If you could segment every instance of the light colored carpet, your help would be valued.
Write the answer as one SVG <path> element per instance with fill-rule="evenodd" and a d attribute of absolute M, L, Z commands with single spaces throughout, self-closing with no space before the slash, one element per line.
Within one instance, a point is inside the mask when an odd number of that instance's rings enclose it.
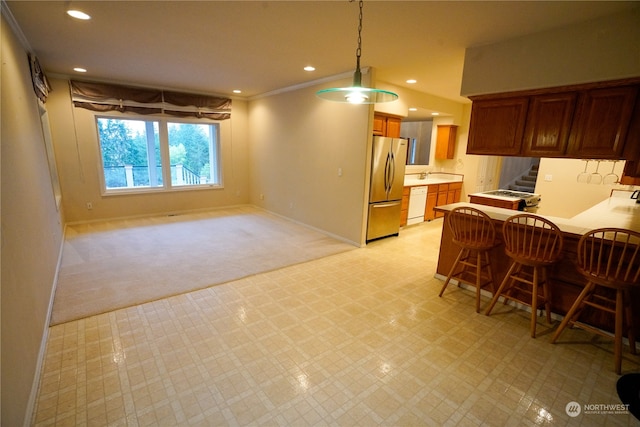
<path fill-rule="evenodd" d="M 122 220 L 69 226 L 66 231 L 62 261 L 53 306 L 51 324 L 58 324 L 199 289 L 349 250 L 356 247 L 252 206 L 243 206 L 201 213 L 130 220 Z"/>

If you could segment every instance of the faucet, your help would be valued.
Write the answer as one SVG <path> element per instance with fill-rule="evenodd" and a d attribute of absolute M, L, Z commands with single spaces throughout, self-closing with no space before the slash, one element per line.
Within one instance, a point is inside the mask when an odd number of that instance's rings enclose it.
<path fill-rule="evenodd" d="M 429 172 L 424 171 L 420 173 L 419 178 L 420 179 L 422 180 L 427 178 L 429 174 Z"/>

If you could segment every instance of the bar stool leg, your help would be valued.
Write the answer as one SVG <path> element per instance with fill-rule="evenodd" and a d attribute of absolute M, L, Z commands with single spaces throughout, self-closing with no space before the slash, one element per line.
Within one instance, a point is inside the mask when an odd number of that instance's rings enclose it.
<path fill-rule="evenodd" d="M 547 269 L 543 267 L 543 293 L 545 301 L 545 307 L 547 323 L 552 324 L 551 313 L 550 290 L 549 289 L 548 274 Z"/>
<path fill-rule="evenodd" d="M 583 289 L 561 322 L 551 340 L 551 343 L 555 343 L 564 329 L 572 320 L 582 305 L 582 301 L 585 299 L 588 294 L 590 294 L 595 286 L 595 284 L 589 282 Z"/>
<path fill-rule="evenodd" d="M 502 282 L 498 288 L 495 292 L 493 297 L 485 313 L 487 316 L 490 315 L 491 311 L 494 307 L 498 300 L 502 292 L 510 279 L 513 272 L 516 268 L 518 264 L 516 262 L 512 262 L 512 263 Z"/>
<path fill-rule="evenodd" d="M 539 270 L 537 266 L 533 268 L 532 293 L 531 313 L 530 326 L 530 331 L 531 337 L 535 338 L 536 332 L 537 309 L 538 305 L 538 298 Z"/>
<path fill-rule="evenodd" d="M 460 260 L 463 256 L 463 254 L 468 250 L 464 249 L 461 249 L 451 268 L 449 273 L 447 277 L 439 294 L 439 297 L 443 297 L 442 296 L 451 279 Z"/>
<path fill-rule="evenodd" d="M 476 313 L 479 313 L 480 303 L 482 276 L 481 277 L 482 261 L 482 255 L 481 251 L 477 251 L 476 256 L 476 300 L 475 307 Z"/>

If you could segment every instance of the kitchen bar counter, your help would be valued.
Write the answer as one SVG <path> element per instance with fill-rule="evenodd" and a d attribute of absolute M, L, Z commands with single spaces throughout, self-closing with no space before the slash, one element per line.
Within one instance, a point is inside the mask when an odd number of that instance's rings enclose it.
<path fill-rule="evenodd" d="M 581 235 L 592 229 L 606 227 L 615 227 L 628 229 L 640 232 L 640 204 L 631 199 L 614 197 L 607 199 L 579 214 L 569 219 L 544 215 L 539 215 L 553 222 L 565 233 Z M 481 210 L 490 216 L 493 220 L 503 221 L 510 216 L 521 212 L 515 212 L 512 210 L 482 205 L 461 202 L 442 206 L 440 206 L 436 209 L 446 212 L 460 206 L 465 206 L 474 207 Z"/>
<path fill-rule="evenodd" d="M 585 284 L 585 279 L 576 269 L 577 244 L 580 237 L 585 233 L 595 228 L 614 227 L 640 231 L 640 205 L 633 200 L 622 198 L 610 198 L 569 219 L 542 215 L 556 224 L 563 231 L 564 242 L 563 259 L 548 270 L 551 287 L 552 312 L 562 315 L 566 313 Z M 452 234 L 444 223 L 442 229 L 442 236 L 436 276 L 445 279 L 459 251 L 459 247 L 452 242 Z M 494 222 L 498 240 L 502 241 L 502 225 L 507 218 L 519 213 L 512 210 L 461 202 L 437 207 L 436 209 L 447 215 L 453 208 L 460 206 L 474 207 L 486 213 Z M 503 243 L 491 250 L 490 256 L 496 287 L 500 284 L 505 275 L 511 260 L 505 253 Z M 607 330 L 613 331 L 613 319 L 601 315 L 590 319 L 600 327 Z M 640 326 L 640 298 L 633 298 L 634 322 Z"/>

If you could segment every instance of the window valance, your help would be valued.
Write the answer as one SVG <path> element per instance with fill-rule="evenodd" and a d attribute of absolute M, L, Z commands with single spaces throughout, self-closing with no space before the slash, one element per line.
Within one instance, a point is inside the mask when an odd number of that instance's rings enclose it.
<path fill-rule="evenodd" d="M 156 89 L 142 88 L 99 83 L 76 81 L 70 80 L 70 86 L 72 101 L 75 107 L 102 112 L 110 111 L 131 112 L 141 114 L 156 114 L 163 113 L 175 116 L 205 118 L 216 120 L 230 119 L 231 109 L 231 99 L 226 98 L 175 92 Z"/>

